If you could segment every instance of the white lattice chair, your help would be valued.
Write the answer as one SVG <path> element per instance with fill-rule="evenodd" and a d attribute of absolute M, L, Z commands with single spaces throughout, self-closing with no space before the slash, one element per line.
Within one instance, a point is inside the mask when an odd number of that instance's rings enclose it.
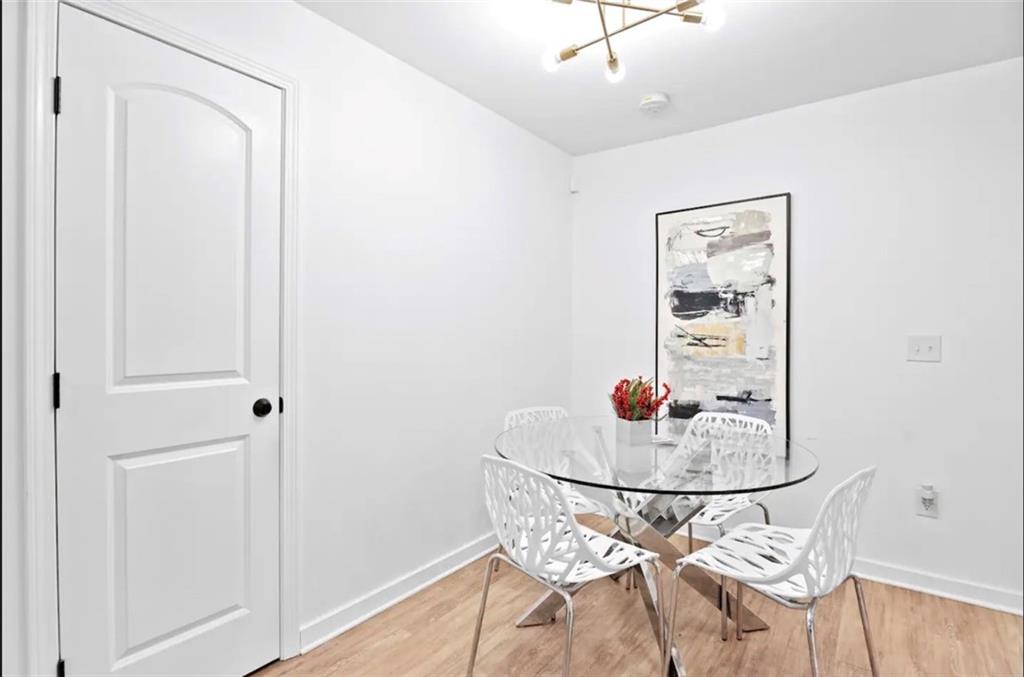
<path fill-rule="evenodd" d="M 564 408 L 556 406 L 538 406 L 509 411 L 505 416 L 504 427 L 506 431 L 517 426 L 548 421 L 553 421 L 568 418 L 568 413 Z M 572 486 L 556 480 L 562 488 L 575 514 L 599 514 L 613 520 L 613 515 L 609 509 L 598 501 L 585 496 Z"/>
<path fill-rule="evenodd" d="M 773 434 L 771 426 L 764 420 L 739 414 L 716 412 L 699 412 L 691 420 L 680 442 L 680 448 L 683 453 L 704 444 L 710 444 L 713 454 L 724 454 L 741 453 L 760 456 L 767 464 L 773 460 L 773 451 L 769 442 Z M 716 496 L 694 517 L 688 523 L 688 552 L 693 552 L 693 526 L 717 527 L 720 535 L 724 535 L 726 520 L 741 511 L 756 505 L 761 509 L 766 524 L 770 524 L 770 516 L 766 506 L 760 502 L 765 493 Z M 741 463 L 733 466 L 742 467 Z"/>
<path fill-rule="evenodd" d="M 506 430 L 521 425 L 568 418 L 568 412 L 563 407 L 557 406 L 535 406 L 508 411 L 504 420 L 504 429 Z"/>
<path fill-rule="evenodd" d="M 566 633 L 563 668 L 563 677 L 570 672 L 573 623 L 573 593 L 585 583 L 638 566 L 654 566 L 652 578 L 660 582 L 656 569 L 658 555 L 585 528 L 577 523 L 562 487 L 548 476 L 512 461 L 485 456 L 482 460 L 486 506 L 498 540 L 507 555 L 496 553 L 489 558 L 486 568 L 479 612 L 473 638 L 467 673 L 472 675 L 479 642 L 483 617 L 494 564 L 501 559 L 564 598 L 565 604 Z M 659 611 L 663 596 L 658 590 L 657 596 Z"/>
<path fill-rule="evenodd" d="M 752 523 L 740 525 L 712 544 L 680 559 L 674 572 L 673 589 L 670 595 L 669 637 L 673 637 L 676 609 L 676 591 L 682 570 L 688 566 L 696 566 L 710 573 L 737 580 L 735 629 L 738 639 L 742 639 L 742 593 L 744 585 L 787 607 L 806 610 L 806 629 L 813 677 L 818 677 L 819 673 L 814 633 L 814 616 L 818 600 L 829 594 L 849 578 L 854 582 L 873 677 L 878 677 L 878 672 L 861 582 L 852 572 L 861 511 L 876 471 L 874 466 L 857 472 L 830 492 L 810 529 L 789 528 Z M 720 603 L 724 608 L 728 603 L 728 594 L 723 584 Z M 663 672 L 668 670 L 668 656 L 663 656 Z"/>

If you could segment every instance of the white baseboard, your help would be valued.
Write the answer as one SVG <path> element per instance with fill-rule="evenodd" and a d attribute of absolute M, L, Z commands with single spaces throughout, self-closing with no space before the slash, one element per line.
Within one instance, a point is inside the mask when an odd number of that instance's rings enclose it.
<path fill-rule="evenodd" d="M 427 564 L 372 591 L 300 627 L 301 652 L 305 653 L 405 599 L 442 578 L 474 561 L 496 547 L 495 537 L 492 531 Z"/>
<path fill-rule="evenodd" d="M 1024 596 L 1021 592 L 986 585 L 931 573 L 865 558 L 857 558 L 854 565 L 854 573 L 866 579 L 958 601 L 1019 615 L 1024 615 Z"/>

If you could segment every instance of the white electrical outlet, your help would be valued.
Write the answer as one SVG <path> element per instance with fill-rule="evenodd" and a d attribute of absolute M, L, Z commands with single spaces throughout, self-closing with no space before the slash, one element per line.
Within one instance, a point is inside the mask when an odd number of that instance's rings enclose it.
<path fill-rule="evenodd" d="M 907 361 L 932 362 L 941 362 L 941 336 L 908 336 Z"/>
<path fill-rule="evenodd" d="M 938 494 L 933 485 L 927 484 L 923 484 L 918 487 L 917 494 L 917 515 L 932 518 L 938 518 L 939 514 L 938 509 Z"/>

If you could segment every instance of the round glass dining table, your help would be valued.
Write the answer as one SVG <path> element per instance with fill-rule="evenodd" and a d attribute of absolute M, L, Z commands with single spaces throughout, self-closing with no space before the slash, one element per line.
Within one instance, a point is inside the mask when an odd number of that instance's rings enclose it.
<path fill-rule="evenodd" d="M 802 444 L 772 432 L 766 427 L 717 427 L 696 432 L 679 420 L 659 420 L 657 427 L 623 423 L 612 416 L 558 418 L 511 427 L 495 439 L 497 455 L 543 473 L 560 482 L 569 494 L 579 497 L 575 504 L 589 505 L 612 521 L 608 534 L 657 553 L 670 570 L 684 554 L 669 538 L 709 504 L 727 497 L 746 496 L 756 498 L 768 491 L 779 491 L 812 478 L 818 467 L 817 457 Z M 722 595 L 721 583 L 694 567 L 685 568 L 682 579 L 719 610 L 724 599 L 729 617 L 736 619 L 737 601 L 731 594 Z M 665 632 L 659 614 L 654 570 L 640 568 L 634 573 L 645 581 L 639 586 L 654 633 L 660 643 Z M 564 603 L 560 595 L 549 593 L 537 600 L 517 622 L 520 627 L 552 622 L 557 611 Z M 769 628 L 766 623 L 745 606 L 741 618 L 745 633 Z M 673 647 L 674 660 L 670 672 L 679 672 L 678 651 Z"/>

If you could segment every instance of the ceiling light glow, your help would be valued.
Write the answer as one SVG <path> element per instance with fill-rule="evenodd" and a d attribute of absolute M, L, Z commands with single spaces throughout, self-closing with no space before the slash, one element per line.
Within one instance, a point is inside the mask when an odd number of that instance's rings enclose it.
<path fill-rule="evenodd" d="M 545 52 L 542 56 L 541 63 L 544 70 L 549 73 L 556 73 L 562 61 L 561 60 L 556 50 L 551 49 Z"/>
<path fill-rule="evenodd" d="M 622 81 L 624 79 L 626 71 L 625 66 L 617 56 L 612 56 L 607 60 L 605 71 L 605 76 L 609 83 L 615 84 Z"/>
<path fill-rule="evenodd" d="M 725 25 L 727 18 L 727 13 L 726 9 L 720 0 L 705 0 L 701 5 L 701 25 L 710 32 L 715 32 L 721 29 Z"/>

